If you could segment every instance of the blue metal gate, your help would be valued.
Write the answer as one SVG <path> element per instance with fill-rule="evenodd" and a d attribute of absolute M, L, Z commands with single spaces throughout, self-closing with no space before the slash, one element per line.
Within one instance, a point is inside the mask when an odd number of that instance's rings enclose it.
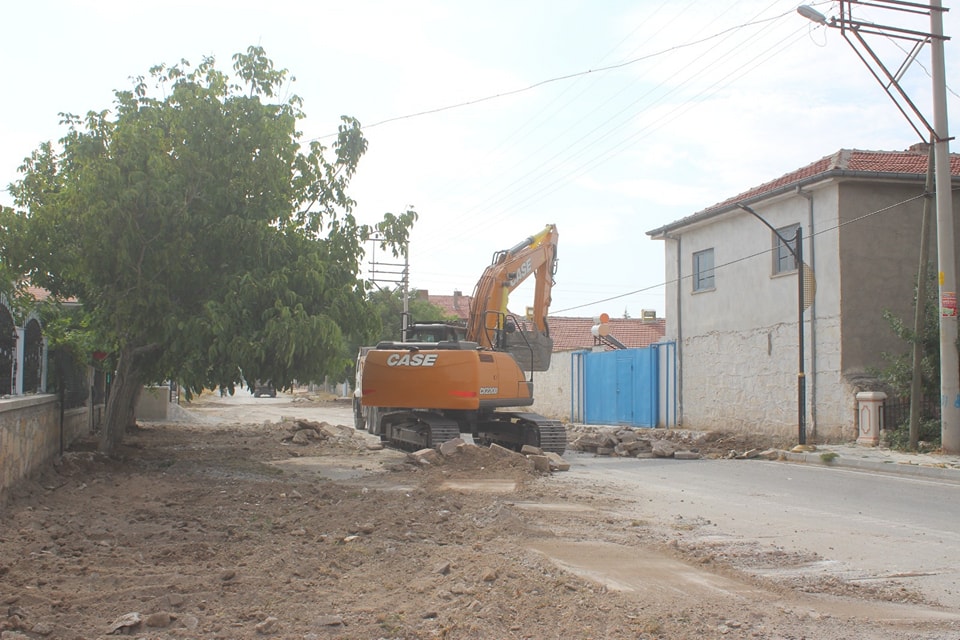
<path fill-rule="evenodd" d="M 662 343 L 641 349 L 629 349 L 600 352 L 579 351 L 572 354 L 571 371 L 572 400 L 571 418 L 574 422 L 641 427 L 670 426 L 676 419 L 676 413 L 672 406 L 675 371 L 675 343 Z"/>

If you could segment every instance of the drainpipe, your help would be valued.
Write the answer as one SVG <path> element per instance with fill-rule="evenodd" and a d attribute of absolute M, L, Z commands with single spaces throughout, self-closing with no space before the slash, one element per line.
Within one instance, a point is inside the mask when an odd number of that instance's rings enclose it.
<path fill-rule="evenodd" d="M 677 328 L 676 349 L 677 368 L 679 373 L 676 377 L 676 386 L 675 391 L 677 402 L 677 407 L 675 419 L 678 428 L 683 426 L 683 375 L 682 342 L 683 338 L 682 323 L 682 250 L 681 235 L 664 234 L 665 238 L 676 242 L 676 265 L 677 271 L 676 280 L 677 284 L 676 291 L 676 324 Z"/>
<path fill-rule="evenodd" d="M 816 297 L 814 294 L 810 301 L 810 370 L 807 375 L 810 385 L 810 405 L 811 437 L 816 443 L 817 433 L 817 419 L 816 415 L 817 401 L 817 372 L 816 309 Z M 808 201 L 808 222 L 809 254 L 810 267 L 814 274 L 816 273 L 815 262 L 815 232 L 813 195 L 805 191 L 799 185 L 796 192 Z"/>

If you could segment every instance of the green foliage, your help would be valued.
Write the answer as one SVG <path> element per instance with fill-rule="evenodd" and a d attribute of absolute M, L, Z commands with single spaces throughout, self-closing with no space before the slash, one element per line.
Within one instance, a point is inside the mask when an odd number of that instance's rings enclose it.
<path fill-rule="evenodd" d="M 402 292 L 398 291 L 378 290 L 370 294 L 369 301 L 380 319 L 381 325 L 379 340 L 390 340 L 397 341 L 401 340 L 403 307 Z M 460 318 L 446 315 L 441 308 L 417 297 L 416 291 L 412 291 L 408 306 L 411 323 L 434 323 L 457 322 Z"/>
<path fill-rule="evenodd" d="M 899 354 L 884 353 L 883 357 L 888 364 L 885 368 L 877 372 L 878 377 L 892 388 L 897 395 L 906 397 L 910 394 L 913 365 L 912 345 L 919 342 L 922 351 L 921 368 L 922 391 L 925 397 L 939 397 L 940 391 L 939 315 L 938 298 L 938 288 L 935 276 L 932 272 L 927 277 L 923 322 L 923 335 L 919 337 L 913 327 L 913 318 L 907 322 L 895 316 L 889 311 L 884 311 L 883 316 L 897 336 L 907 343 L 907 348 Z"/>
<path fill-rule="evenodd" d="M 67 132 L 58 145 L 43 143 L 23 162 L 22 179 L 11 187 L 17 209 L 0 211 L 0 252 L 6 272 L 24 277 L 61 299 L 75 296 L 84 306 L 88 344 L 136 361 L 129 374 L 143 383 L 179 379 L 189 392 L 219 385 L 231 389 L 244 379 L 270 379 L 280 388 L 295 380 L 314 380 L 343 372 L 353 358 L 344 345 L 370 342 L 379 330 L 377 315 L 371 311 L 358 271 L 364 242 L 375 233 L 394 251 L 405 243 L 417 213 L 387 214 L 378 225 L 364 225 L 357 222 L 347 188 L 368 145 L 355 118 L 344 117 L 329 149 L 316 140 L 302 147 L 297 124 L 303 117 L 300 98 L 274 99 L 289 92 L 287 70 L 277 69 L 259 46 L 233 56 L 233 76 L 218 69 L 212 57 L 193 67 L 187 62 L 155 66 L 129 89 L 115 92 L 112 109 L 88 112 L 84 117 L 62 113 Z"/>
<path fill-rule="evenodd" d="M 918 426 L 918 445 L 917 450 L 921 452 L 937 450 L 941 445 L 941 422 L 936 419 L 921 419 Z M 903 424 L 894 429 L 887 429 L 883 431 L 883 445 L 892 449 L 906 451 L 911 449 L 909 439 L 909 431 L 908 424 Z"/>
<path fill-rule="evenodd" d="M 930 269 L 927 277 L 923 316 L 922 336 L 914 330 L 912 318 L 909 324 L 887 311 L 882 315 L 897 336 L 907 343 L 908 347 L 902 354 L 883 354 L 888 366 L 877 373 L 879 379 L 888 384 L 896 396 L 910 398 L 913 370 L 912 344 L 921 345 L 920 376 L 922 398 L 940 398 L 939 295 L 938 285 L 934 271 Z M 918 438 L 922 447 L 938 448 L 941 441 L 941 422 L 935 419 L 921 417 L 918 427 Z M 910 449 L 909 424 L 909 419 L 902 424 L 888 425 L 884 432 L 885 444 L 891 448 L 906 450 Z M 917 298 L 915 289 L 914 303 Z"/>

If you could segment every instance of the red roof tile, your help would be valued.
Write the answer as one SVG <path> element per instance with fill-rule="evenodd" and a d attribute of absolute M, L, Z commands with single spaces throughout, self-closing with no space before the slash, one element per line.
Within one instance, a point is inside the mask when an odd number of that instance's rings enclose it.
<path fill-rule="evenodd" d="M 780 192 L 794 189 L 798 186 L 834 177 L 847 176 L 855 177 L 894 178 L 910 177 L 922 181 L 927 171 L 928 152 L 925 145 L 916 145 L 907 151 L 882 151 L 842 150 L 766 183 L 757 186 L 685 218 L 648 232 L 649 236 L 660 236 L 670 231 L 733 209 L 737 203 L 749 203 Z M 951 154 L 951 172 L 954 177 L 960 176 L 960 154 Z"/>
<path fill-rule="evenodd" d="M 445 315 L 458 317 L 460 319 L 466 321 L 469 317 L 469 311 L 472 300 L 472 296 L 464 295 L 456 291 L 453 295 L 438 295 L 428 294 L 428 301 L 432 304 L 442 309 Z"/>
<path fill-rule="evenodd" d="M 550 316 L 548 320 L 550 334 L 554 341 L 554 352 L 593 348 L 595 343 L 591 330 L 595 323 L 593 318 Z M 665 320 L 661 318 L 646 321 L 636 318 L 611 318 L 609 322 L 609 334 L 629 348 L 642 348 L 659 341 L 665 336 Z"/>

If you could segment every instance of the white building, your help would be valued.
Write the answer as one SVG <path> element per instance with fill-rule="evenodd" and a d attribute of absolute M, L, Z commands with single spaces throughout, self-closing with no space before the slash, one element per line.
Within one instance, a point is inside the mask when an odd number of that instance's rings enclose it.
<path fill-rule="evenodd" d="M 798 433 L 800 406 L 798 399 L 799 358 L 798 281 L 795 258 L 768 226 L 738 205 L 746 205 L 792 242 L 798 227 L 802 230 L 802 254 L 815 275 L 816 292 L 803 320 L 806 433 L 812 443 L 856 438 L 856 392 L 876 386 L 872 373 L 886 365 L 881 353 L 903 352 L 909 347 L 894 334 L 882 313 L 888 310 L 912 324 L 927 157 L 925 147 L 902 152 L 876 152 L 844 150 L 687 217 L 648 232 L 648 236 L 665 242 L 667 339 L 678 342 L 680 424 L 687 428 L 734 430 L 792 436 Z M 955 189 L 960 175 L 960 156 L 951 157 Z M 935 242 L 931 243 L 931 261 L 936 269 Z"/>

